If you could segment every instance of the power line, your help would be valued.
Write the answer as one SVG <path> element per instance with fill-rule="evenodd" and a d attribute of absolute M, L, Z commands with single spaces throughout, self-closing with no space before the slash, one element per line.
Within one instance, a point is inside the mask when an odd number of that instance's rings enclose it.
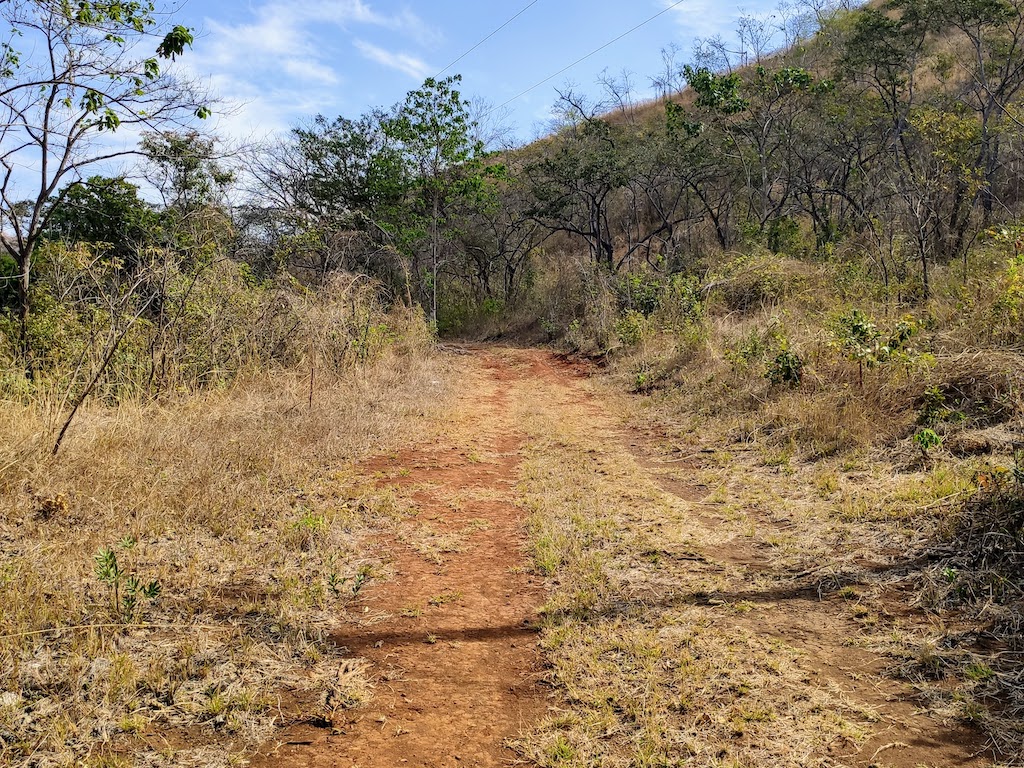
<path fill-rule="evenodd" d="M 435 81 L 442 74 L 450 69 L 477 49 L 514 21 L 540 0 L 533 0 L 529 4 L 476 44 L 449 64 L 434 76 Z"/>
<path fill-rule="evenodd" d="M 682 4 L 686 0 L 678 0 L 651 17 L 590 52 L 567 66 L 526 89 L 502 104 L 488 111 L 487 115 L 505 107 L 530 92 L 550 81 L 641 28 L 673 9 Z"/>

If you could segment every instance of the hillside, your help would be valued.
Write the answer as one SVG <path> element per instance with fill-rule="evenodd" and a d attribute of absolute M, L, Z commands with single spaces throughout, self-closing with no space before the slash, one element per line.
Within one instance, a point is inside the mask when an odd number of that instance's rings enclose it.
<path fill-rule="evenodd" d="M 740 60 L 715 39 L 659 76 L 666 99 L 635 105 L 626 82 L 606 78 L 607 99 L 593 104 L 564 89 L 557 130 L 524 148 L 489 154 L 456 77 L 427 81 L 400 104 L 356 117 L 318 117 L 246 155 L 224 153 L 217 139 L 169 118 L 134 148 L 162 201 L 154 205 L 131 181 L 75 171 L 62 179 L 44 162 L 38 199 L 4 203 L 0 271 L 0 766 L 422 765 L 653 766 L 1024 766 L 1024 226 L 1022 222 L 1024 4 L 1008 0 L 895 0 L 867 6 L 781 9 L 775 20 L 744 20 Z M 151 21 L 140 8 L 21 3 L 11 25 L 46 17 L 73 65 L 83 39 L 126 101 L 104 101 L 89 75 L 38 84 L 4 48 L 9 111 L 3 152 L 62 145 L 90 154 L 53 109 L 78 110 L 84 137 L 165 115 L 198 116 L 206 105 L 159 76 L 161 59 L 182 55 L 192 34 L 171 29 L 152 60 L 129 61 L 123 46 Z M 132 100 L 171 98 L 155 117 Z"/>

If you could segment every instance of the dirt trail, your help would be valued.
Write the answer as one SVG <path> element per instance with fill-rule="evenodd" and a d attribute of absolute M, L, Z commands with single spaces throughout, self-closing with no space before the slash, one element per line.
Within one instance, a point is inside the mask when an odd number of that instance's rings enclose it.
<path fill-rule="evenodd" d="M 367 707 L 336 710 L 331 727 L 295 726 L 284 730 L 277 745 L 255 763 L 264 766 L 493 766 L 507 764 L 511 755 L 503 743 L 535 723 L 546 712 L 546 699 L 535 683 L 540 671 L 535 623 L 543 595 L 542 584 L 528 572 L 522 509 L 515 507 L 518 453 L 524 439 L 516 424 L 516 402 L 524 385 L 505 363 L 491 355 L 478 353 L 457 358 L 458 401 L 441 441 L 363 463 L 358 471 L 410 500 L 417 514 L 394 534 L 379 537 L 375 544 L 381 559 L 390 563 L 391 578 L 369 584 L 348 611 L 348 626 L 332 640 L 369 664 L 374 696 Z"/>
<path fill-rule="evenodd" d="M 581 370 L 544 351 L 476 348 L 454 360 L 460 391 L 444 440 L 365 463 L 359 470 L 412 499 L 418 514 L 394 535 L 381 536 L 376 544 L 394 572 L 390 579 L 371 584 L 349 609 L 349 625 L 333 639 L 368 664 L 375 691 L 368 706 L 337 711 L 331 728 L 302 725 L 285 728 L 254 764 L 261 766 L 493 766 L 510 764 L 515 757 L 505 741 L 536 727 L 559 701 L 537 683 L 543 673 L 535 625 L 545 596 L 541 580 L 528 572 L 523 508 L 517 505 L 523 456 L 543 423 L 560 424 L 563 439 L 621 470 L 622 497 L 602 500 L 608 507 L 625 509 L 643 493 L 662 494 L 658 503 L 678 518 L 623 512 L 618 521 L 672 550 L 675 525 L 686 532 L 678 538 L 700 554 L 671 563 L 681 581 L 670 588 L 664 568 L 652 577 L 641 562 L 625 590 L 653 605 L 670 593 L 687 604 L 705 605 L 707 624 L 778 638 L 800 653 L 807 686 L 824 689 L 870 715 L 859 743 L 839 738 L 815 764 L 846 765 L 978 765 L 979 738 L 974 731 L 946 727 L 922 713 L 908 697 L 909 688 L 884 677 L 879 656 L 848 644 L 859 628 L 841 602 L 823 600 L 805 588 L 770 591 L 745 586 L 752 573 L 762 577 L 773 568 L 772 560 L 742 540 L 722 540 L 727 521 L 702 502 L 709 490 L 685 479 L 685 467 L 659 464 L 659 458 L 621 424 L 611 405 L 580 381 Z M 718 588 L 684 593 L 678 590 L 700 583 L 705 574 Z M 725 610 L 739 602 L 768 607 L 748 613 Z M 776 524 L 766 515 L 759 526 Z"/>

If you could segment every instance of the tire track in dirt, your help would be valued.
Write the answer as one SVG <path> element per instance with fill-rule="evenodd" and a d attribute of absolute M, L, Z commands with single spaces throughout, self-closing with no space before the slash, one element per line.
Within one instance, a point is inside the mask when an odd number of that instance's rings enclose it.
<path fill-rule="evenodd" d="M 545 386 L 548 418 L 559 418 L 569 439 L 589 453 L 607 458 L 623 472 L 617 491 L 600 500 L 605 508 L 615 509 L 624 534 L 646 532 L 664 562 L 649 584 L 623 585 L 623 594 L 651 607 L 652 619 L 661 606 L 680 599 L 703 612 L 700 622 L 738 636 L 745 634 L 784 644 L 798 653 L 797 674 L 808 689 L 820 689 L 849 712 L 865 714 L 856 739 L 840 732 L 823 752 L 814 756 L 815 765 L 902 768 L 937 765 L 979 768 L 992 764 L 979 730 L 929 712 L 910 685 L 887 674 L 891 661 L 882 654 L 850 642 L 863 634 L 844 599 L 822 592 L 815 579 L 793 578 L 765 548 L 750 541 L 742 529 L 753 524 L 764 535 L 773 530 L 782 533 L 795 526 L 785 515 L 771 509 L 746 508 L 741 519 L 731 520 L 718 514 L 715 504 L 706 503 L 712 489 L 702 487 L 694 471 L 665 472 L 675 464 L 656 451 L 658 441 L 649 435 L 644 440 L 622 422 L 614 399 L 579 381 L 587 372 L 550 354 L 532 350 L 507 351 L 511 362 Z M 630 510 L 635 493 L 645 494 L 649 488 L 667 517 L 661 519 L 642 509 Z M 635 551 L 632 564 L 640 575 L 651 552 Z M 686 530 L 679 543 L 673 541 L 677 521 Z M 908 607 L 892 604 L 894 614 L 902 614 Z M 736 471 L 744 472 L 745 463 L 736 461 Z M 672 556 L 678 545 L 683 556 Z M 594 471 L 604 473 L 598 461 Z"/>
<path fill-rule="evenodd" d="M 478 352 L 454 360 L 461 389 L 447 436 L 436 443 L 368 461 L 357 469 L 412 501 L 417 515 L 399 526 L 397 535 L 381 535 L 376 544 L 381 559 L 389 562 L 394 577 L 366 588 L 349 610 L 349 623 L 331 639 L 368 664 L 374 691 L 368 706 L 335 710 L 331 729 L 299 724 L 282 730 L 276 747 L 266 750 L 255 765 L 324 768 L 331 766 L 494 766 L 508 764 L 513 755 L 503 743 L 539 721 L 548 706 L 536 683 L 540 666 L 535 625 L 537 608 L 543 601 L 542 584 L 527 571 L 522 511 L 515 506 L 515 484 L 523 436 L 515 426 L 513 392 L 519 375 L 498 357 Z"/>
<path fill-rule="evenodd" d="M 755 525 L 762 538 L 794 528 L 790 520 L 755 508 L 745 507 L 743 523 L 715 514 L 710 489 L 692 479 L 702 464 L 698 453 L 682 464 L 654 450 L 658 435 L 625 430 L 621 439 L 647 477 L 686 511 L 706 542 L 719 542 L 710 550 L 713 570 L 729 573 L 732 588 L 695 596 L 696 603 L 708 602 L 709 612 L 721 615 L 720 605 L 757 604 L 760 610 L 728 616 L 733 629 L 775 638 L 801 651 L 807 685 L 829 688 L 857 707 L 873 714 L 871 731 L 861 741 L 843 740 L 828 747 L 828 757 L 838 765 L 859 768 L 916 768 L 927 765 L 983 768 L 992 764 L 983 734 L 967 724 L 936 718 L 907 684 L 896 679 L 886 670 L 893 663 L 880 653 L 856 646 L 854 642 L 864 631 L 851 614 L 851 606 L 840 594 L 841 581 L 824 584 L 811 573 L 792 574 L 775 561 L 769 547 L 755 544 L 738 530 L 744 525 Z M 875 605 L 879 612 L 889 617 L 901 616 L 911 622 L 924 620 L 908 607 L 909 595 L 897 595 Z M 865 568 L 860 579 L 849 577 L 849 583 L 860 586 L 871 581 Z"/>

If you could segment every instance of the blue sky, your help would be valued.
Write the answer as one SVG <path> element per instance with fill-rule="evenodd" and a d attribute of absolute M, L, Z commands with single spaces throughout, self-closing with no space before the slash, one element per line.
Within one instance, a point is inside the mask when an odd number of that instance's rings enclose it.
<path fill-rule="evenodd" d="M 227 138 L 256 140 L 289 128 L 318 113 L 355 117 L 374 107 L 391 106 L 522 10 L 521 15 L 446 72 L 463 74 L 462 94 L 498 106 L 659 12 L 666 11 L 654 21 L 508 105 L 506 118 L 520 141 L 544 133 L 558 88 L 570 83 L 594 95 L 599 91 L 595 83 L 603 71 L 615 77 L 630 71 L 639 97 L 654 95 L 649 81 L 663 69 L 661 50 L 675 44 L 686 61 L 695 38 L 716 35 L 732 38 L 740 15 L 769 15 L 778 0 L 750 0 L 741 6 L 709 0 L 686 0 L 670 9 L 675 0 L 553 0 L 490 2 L 479 0 L 235 0 L 183 0 L 172 19 L 195 29 L 198 35 L 192 51 L 183 60 L 183 66 L 224 100 L 212 127 Z"/>

